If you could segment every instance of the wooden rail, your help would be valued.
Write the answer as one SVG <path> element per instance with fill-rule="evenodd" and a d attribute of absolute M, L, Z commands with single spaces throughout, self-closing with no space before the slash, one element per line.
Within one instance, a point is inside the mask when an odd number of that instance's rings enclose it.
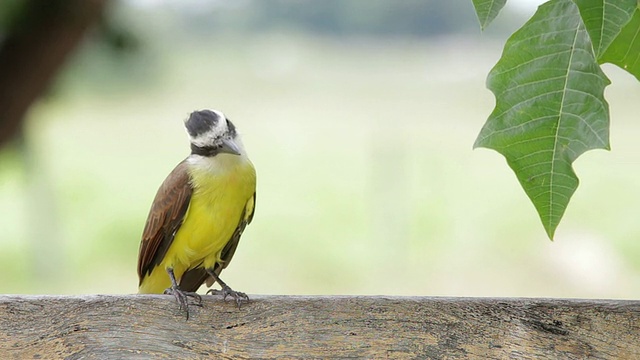
<path fill-rule="evenodd" d="M 323 296 L 252 296 L 252 300 L 239 309 L 231 302 L 208 296 L 203 296 L 203 307 L 191 307 L 191 317 L 187 321 L 172 296 L 132 295 L 118 296 L 92 295 L 88 296 L 0 296 L 0 358 L 79 359 L 165 358 L 176 359 L 206 358 L 227 359 L 324 359 L 328 358 L 459 359 L 473 358 L 484 359 L 640 359 L 640 301 L 537 299 L 478 298 Z"/>

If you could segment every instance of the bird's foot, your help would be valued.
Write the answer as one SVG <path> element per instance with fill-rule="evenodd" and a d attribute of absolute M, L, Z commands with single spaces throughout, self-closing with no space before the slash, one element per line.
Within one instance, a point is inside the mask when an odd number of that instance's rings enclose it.
<path fill-rule="evenodd" d="M 216 295 L 221 295 L 225 301 L 227 297 L 230 296 L 235 299 L 235 300 L 239 309 L 242 303 L 249 300 L 249 297 L 245 293 L 232 290 L 232 289 L 224 283 L 221 290 L 215 289 L 211 289 L 207 291 L 207 294 Z"/>
<path fill-rule="evenodd" d="M 178 303 L 179 303 L 180 309 L 185 311 L 187 320 L 189 319 L 189 298 L 193 299 L 192 305 L 198 306 L 202 307 L 202 299 L 200 295 L 194 292 L 188 292 L 180 290 L 177 286 L 173 286 L 164 290 L 164 294 L 173 295 Z"/>

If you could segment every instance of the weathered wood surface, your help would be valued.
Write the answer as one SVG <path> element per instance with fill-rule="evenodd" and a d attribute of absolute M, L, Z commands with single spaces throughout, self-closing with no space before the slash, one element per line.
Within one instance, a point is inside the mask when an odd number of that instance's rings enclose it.
<path fill-rule="evenodd" d="M 78 359 L 167 358 L 175 359 L 204 358 L 234 359 L 329 358 L 459 359 L 466 358 L 501 359 L 640 359 L 640 301 L 518 299 L 406 297 L 333 297 L 253 296 L 251 301 L 239 309 L 231 302 L 204 295 L 203 308 L 191 307 L 191 318 L 186 320 L 172 296 L 137 295 L 113 296 L 96 295 L 92 296 L 0 296 L 0 358 Z"/>

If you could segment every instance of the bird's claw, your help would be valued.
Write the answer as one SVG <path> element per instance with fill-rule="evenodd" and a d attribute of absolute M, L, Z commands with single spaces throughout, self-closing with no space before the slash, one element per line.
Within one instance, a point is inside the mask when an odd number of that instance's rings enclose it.
<path fill-rule="evenodd" d="M 189 319 L 189 298 L 192 298 L 194 300 L 192 304 L 193 305 L 201 307 L 202 305 L 202 299 L 200 295 L 194 292 L 188 292 L 180 290 L 177 286 L 173 286 L 164 290 L 164 294 L 173 295 L 179 304 L 180 309 L 185 311 L 187 320 Z"/>
<path fill-rule="evenodd" d="M 249 300 L 249 296 L 242 292 L 232 290 L 229 286 L 222 286 L 222 290 L 213 289 L 209 289 L 206 294 L 217 295 L 221 295 L 225 301 L 227 297 L 230 296 L 235 299 L 236 303 L 239 309 L 241 306 L 242 302 Z"/>

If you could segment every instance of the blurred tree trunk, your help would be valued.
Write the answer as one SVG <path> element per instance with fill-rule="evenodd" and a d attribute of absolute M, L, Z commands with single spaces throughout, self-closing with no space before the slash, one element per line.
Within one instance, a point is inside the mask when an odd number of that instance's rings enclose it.
<path fill-rule="evenodd" d="M 44 93 L 67 58 L 78 45 L 91 25 L 97 23 L 108 0 L 27 0 L 12 20 L 12 24 L 0 46 L 0 148 L 4 145 L 20 131 L 24 117 L 29 107 L 38 97 Z"/>

